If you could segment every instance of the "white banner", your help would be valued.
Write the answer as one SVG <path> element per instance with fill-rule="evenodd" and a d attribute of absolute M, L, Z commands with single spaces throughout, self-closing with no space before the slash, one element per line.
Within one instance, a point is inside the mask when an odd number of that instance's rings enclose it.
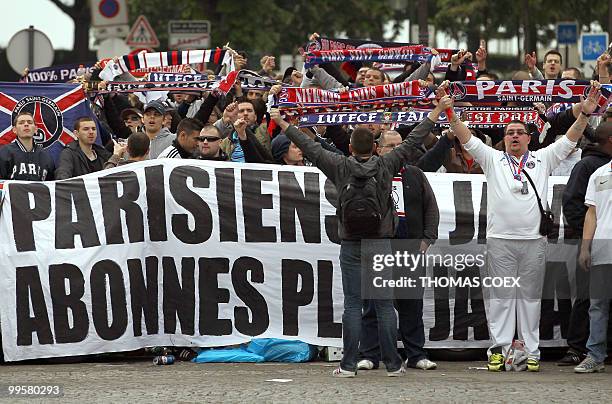
<path fill-rule="evenodd" d="M 5 359 L 10 361 L 36 358 L 131 350 L 149 346 L 225 346 L 249 341 L 252 337 L 295 339 L 318 345 L 341 346 L 342 285 L 338 261 L 339 250 L 333 186 L 316 168 L 177 160 L 170 159 L 146 161 L 63 181 L 39 183 L 5 182 L 0 221 L 0 255 L 4 257 L 0 275 L 0 319 Z M 428 174 L 441 212 L 440 238 L 475 238 L 486 226 L 482 192 L 484 177 L 480 175 Z M 427 291 L 424 317 L 428 347 L 487 347 L 489 337 L 471 331 L 459 341 L 453 331 L 461 319 L 454 318 L 452 301 L 447 305 L 427 297 L 434 292 Z M 560 202 L 565 177 L 550 177 L 549 201 L 555 192 L 553 211 Z M 541 345 L 562 345 L 557 329 L 553 338 Z"/>

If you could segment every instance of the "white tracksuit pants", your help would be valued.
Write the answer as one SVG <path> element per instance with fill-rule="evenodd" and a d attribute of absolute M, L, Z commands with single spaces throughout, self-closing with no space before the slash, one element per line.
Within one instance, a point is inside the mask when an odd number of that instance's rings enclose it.
<path fill-rule="evenodd" d="M 517 330 L 518 338 L 525 342 L 525 348 L 529 358 L 539 359 L 540 355 L 539 344 L 539 330 L 542 288 L 545 274 L 546 238 L 523 240 L 489 238 L 487 242 L 487 261 L 488 275 L 492 277 L 520 277 L 519 286 L 503 288 L 490 288 L 490 298 L 488 302 L 488 324 L 493 344 L 488 351 L 489 357 L 493 349 L 501 347 L 504 357 L 506 357 Z"/>

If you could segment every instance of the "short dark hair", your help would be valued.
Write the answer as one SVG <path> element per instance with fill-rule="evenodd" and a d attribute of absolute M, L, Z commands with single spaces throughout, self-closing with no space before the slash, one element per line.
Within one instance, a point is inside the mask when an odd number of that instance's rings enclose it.
<path fill-rule="evenodd" d="M 19 117 L 24 115 L 28 115 L 32 117 L 33 120 L 34 118 L 32 113 L 28 111 L 24 111 L 22 110 L 17 114 L 13 120 L 13 126 L 16 126 L 17 121 Z"/>
<path fill-rule="evenodd" d="M 80 126 L 82 122 L 91 121 L 95 123 L 95 121 L 92 117 L 86 116 L 81 116 L 83 117 L 79 117 L 74 123 L 74 131 L 79 130 Z"/>
<path fill-rule="evenodd" d="M 373 149 L 374 141 L 374 135 L 369 129 L 363 128 L 357 128 L 352 132 L 350 140 L 350 144 L 354 153 L 360 155 L 364 155 L 371 154 Z"/>
<path fill-rule="evenodd" d="M 189 134 L 194 131 L 199 132 L 204 126 L 199 120 L 191 118 L 185 118 L 180 121 L 177 127 L 177 136 L 182 132 Z"/>
<path fill-rule="evenodd" d="M 584 77 L 582 73 L 579 68 L 573 67 L 567 67 L 569 68 L 562 70 L 565 71 L 573 71 L 575 74 L 577 80 L 583 79 Z"/>
<path fill-rule="evenodd" d="M 246 96 L 244 96 L 237 99 L 237 101 L 238 104 L 248 103 L 252 105 L 253 107 L 253 109 L 255 109 L 255 105 L 253 101 L 247 98 L 246 97 Z"/>
<path fill-rule="evenodd" d="M 148 136 L 143 132 L 137 132 L 130 135 L 127 140 L 127 150 L 131 158 L 132 157 L 141 157 L 145 155 L 149 150 L 150 144 L 150 140 Z"/>
<path fill-rule="evenodd" d="M 512 121 L 508 122 L 504 128 L 504 134 L 506 134 L 508 126 L 511 124 L 521 124 L 524 128 L 526 132 L 529 132 L 527 125 L 525 122 L 518 120 L 510 120 Z"/>
<path fill-rule="evenodd" d="M 563 64 L 563 61 L 561 53 L 558 51 L 553 49 L 546 52 L 546 54 L 544 56 L 544 63 L 546 60 L 548 55 L 552 54 L 557 55 L 558 55 L 560 59 L 560 63 Z"/>
<path fill-rule="evenodd" d="M 385 73 L 380 69 L 376 67 L 372 66 L 367 69 L 369 70 L 373 70 L 379 72 L 381 76 L 381 80 L 384 81 L 385 81 Z"/>
<path fill-rule="evenodd" d="M 596 127 L 595 133 L 594 140 L 601 145 L 605 144 L 610 136 L 612 136 L 612 122 L 608 121 L 603 121 Z"/>

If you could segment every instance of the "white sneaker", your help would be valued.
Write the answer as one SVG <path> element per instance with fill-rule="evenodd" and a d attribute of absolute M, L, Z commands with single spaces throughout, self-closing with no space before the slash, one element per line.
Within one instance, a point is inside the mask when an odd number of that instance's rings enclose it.
<path fill-rule="evenodd" d="M 374 367 L 374 362 L 368 359 L 362 359 L 364 360 L 360 360 L 357 364 L 357 369 L 360 370 L 372 370 Z"/>
<path fill-rule="evenodd" d="M 433 370 L 437 368 L 437 363 L 433 362 L 428 359 L 425 358 L 420 360 L 412 367 L 424 370 Z"/>
<path fill-rule="evenodd" d="M 353 378 L 356 376 L 356 372 L 352 372 L 344 370 L 339 366 L 339 367 L 334 370 L 332 374 L 334 377 L 345 378 Z"/>
<path fill-rule="evenodd" d="M 405 368 L 402 363 L 402 365 L 398 370 L 391 372 L 388 371 L 387 374 L 388 377 L 399 377 L 404 376 L 406 372 Z"/>

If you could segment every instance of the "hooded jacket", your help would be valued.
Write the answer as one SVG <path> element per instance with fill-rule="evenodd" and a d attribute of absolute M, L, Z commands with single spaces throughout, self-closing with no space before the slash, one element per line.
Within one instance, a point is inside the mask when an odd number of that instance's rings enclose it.
<path fill-rule="evenodd" d="M 29 152 L 17 138 L 15 141 L 0 149 L 0 179 L 11 180 L 38 181 L 53 180 L 55 169 L 54 161 L 47 151 L 40 145 L 34 144 L 33 149 Z"/>
<path fill-rule="evenodd" d="M 392 151 L 380 157 L 375 155 L 365 160 L 358 159 L 353 156 L 349 157 L 324 149 L 321 144 L 313 140 L 294 126 L 289 126 L 285 133 L 302 151 L 305 156 L 317 167 L 321 170 L 334 185 L 337 191 L 343 189 L 347 184 L 351 175 L 365 177 L 377 176 L 381 182 L 379 186 L 379 199 L 387 202 L 383 207 L 381 223 L 377 232 L 377 238 L 393 238 L 398 221 L 391 195 L 393 178 L 400 169 L 409 156 L 409 151 L 412 146 L 411 142 L 405 141 Z M 345 233 L 341 215 L 337 215 L 338 219 L 338 232 L 341 240 L 356 240 Z M 427 117 L 420 125 L 429 126 L 434 124 Z M 337 212 L 338 214 L 338 205 L 336 201 Z"/>
<path fill-rule="evenodd" d="M 102 170 L 104 165 L 111 156 L 113 154 L 98 144 L 93 144 L 92 147 L 97 156 L 96 163 L 94 164 L 99 164 L 99 170 L 91 170 L 90 163 L 88 158 L 79 146 L 79 142 L 76 140 L 67 145 L 61 153 L 58 167 L 55 173 L 56 180 L 71 178 Z"/>
<path fill-rule="evenodd" d="M 581 160 L 574 166 L 565 188 L 562 199 L 563 213 L 569 225 L 565 232 L 565 238 L 582 238 L 584 221 L 587 209 L 584 203 L 587 188 L 590 176 L 600 167 L 610 161 L 612 157 L 603 151 L 598 144 L 593 145 L 588 145 L 583 149 Z"/>
<path fill-rule="evenodd" d="M 173 141 L 176 137 L 176 134 L 171 133 L 169 129 L 164 127 L 160 131 L 150 142 L 150 147 L 149 158 L 154 159 L 158 157 L 160 153 L 170 146 L 171 146 Z"/>

